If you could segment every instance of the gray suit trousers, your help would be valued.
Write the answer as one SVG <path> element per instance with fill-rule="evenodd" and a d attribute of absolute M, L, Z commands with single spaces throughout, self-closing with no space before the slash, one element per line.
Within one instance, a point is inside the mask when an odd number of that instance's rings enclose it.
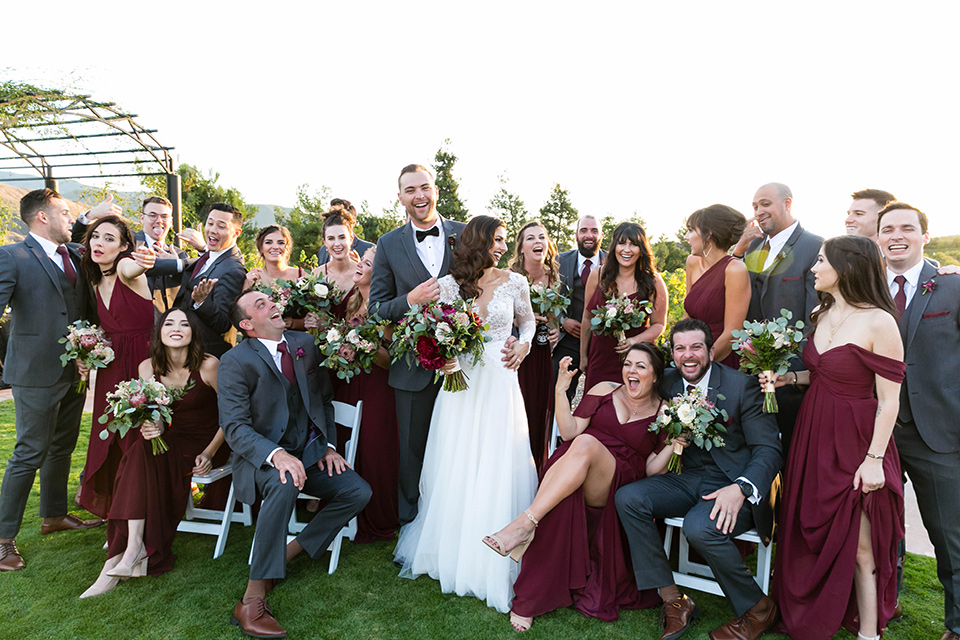
<path fill-rule="evenodd" d="M 952 631 L 960 634 L 960 528 L 960 452 L 944 453 L 935 452 L 925 444 L 913 422 L 899 423 L 894 432 L 902 468 L 914 486 L 921 517 L 935 550 L 938 577 L 944 588 L 945 624 Z"/>
<path fill-rule="evenodd" d="M 682 474 L 669 473 L 640 480 L 620 488 L 615 497 L 617 511 L 628 539 L 637 586 L 640 590 L 665 587 L 675 584 L 669 561 L 664 552 L 656 521 L 664 518 L 684 517 L 683 531 L 690 544 L 707 562 L 738 617 L 760 601 L 764 594 L 745 565 L 733 538 L 751 529 L 754 523 L 750 504 L 745 500 L 731 535 L 723 535 L 709 517 L 714 501 L 705 501 L 701 497 L 732 483 L 718 468 L 695 467 L 683 470 Z"/>
<path fill-rule="evenodd" d="M 0 492 L 0 538 L 14 538 L 19 531 L 28 497 L 38 470 L 40 474 L 40 494 L 39 515 L 44 518 L 64 516 L 68 511 L 67 485 L 71 463 L 71 457 L 78 439 L 84 396 L 76 391 L 75 371 L 70 363 L 57 383 L 49 387 L 12 386 L 15 407 L 17 439 L 13 453 L 6 467 Z"/>
<path fill-rule="evenodd" d="M 312 558 L 319 558 L 342 528 L 369 503 L 372 492 L 368 484 L 350 468 L 338 475 L 329 476 L 327 470 L 321 471 L 315 464 L 306 468 L 306 481 L 302 491 L 328 501 L 297 537 L 297 541 Z M 255 543 L 249 576 L 251 580 L 277 579 L 285 577 L 287 524 L 300 491 L 287 476 L 287 483 L 281 483 L 277 469 L 270 467 L 261 467 L 255 471 L 255 481 L 262 501 L 255 532 Z"/>
<path fill-rule="evenodd" d="M 442 383 L 438 381 L 429 383 L 423 390 L 414 392 L 395 389 L 396 409 L 398 419 L 399 439 L 399 482 L 398 489 L 399 497 L 398 508 L 400 525 L 406 525 L 417 516 L 419 493 L 419 484 L 428 433 L 434 405 Z"/>

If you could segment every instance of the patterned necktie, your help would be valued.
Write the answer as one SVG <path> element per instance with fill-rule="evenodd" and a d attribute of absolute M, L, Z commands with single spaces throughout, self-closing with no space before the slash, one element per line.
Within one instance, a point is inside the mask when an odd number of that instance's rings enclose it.
<path fill-rule="evenodd" d="M 583 269 L 581 273 L 581 283 L 586 284 L 592 269 L 592 263 L 591 259 L 585 259 Z"/>
<path fill-rule="evenodd" d="M 201 256 L 196 262 L 191 276 L 191 280 L 194 279 L 200 275 L 202 271 L 204 266 L 209 258 L 210 253 L 208 252 Z"/>
<path fill-rule="evenodd" d="M 70 283 L 71 287 L 76 287 L 77 275 L 74 266 L 65 245 L 59 245 L 56 250 L 56 251 L 61 257 L 63 264 L 63 271 Z"/>
<path fill-rule="evenodd" d="M 904 314 L 906 306 L 906 301 L 905 286 L 906 280 L 903 275 L 897 275 L 894 279 L 898 286 L 898 290 L 894 298 L 895 304 L 901 317 Z"/>
<path fill-rule="evenodd" d="M 281 341 L 276 348 L 281 355 L 280 361 L 281 365 L 281 371 L 284 376 L 293 387 L 297 386 L 294 372 L 293 359 L 287 348 L 287 342 Z"/>

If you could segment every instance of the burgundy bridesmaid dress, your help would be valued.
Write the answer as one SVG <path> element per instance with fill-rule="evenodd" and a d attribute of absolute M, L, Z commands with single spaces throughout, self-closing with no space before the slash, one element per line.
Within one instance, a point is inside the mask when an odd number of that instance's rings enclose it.
<path fill-rule="evenodd" d="M 725 271 L 727 264 L 734 259 L 730 256 L 725 256 L 712 266 L 688 289 L 684 304 L 684 308 L 688 316 L 702 321 L 709 325 L 714 341 L 723 333 L 726 300 L 725 281 Z M 732 351 L 721 363 L 735 369 L 739 369 L 739 355 Z"/>
<path fill-rule="evenodd" d="M 853 625 L 857 610 L 854 580 L 861 513 L 866 513 L 870 522 L 879 610 L 879 628 L 883 628 L 891 617 L 897 598 L 897 541 L 904 537 L 903 490 L 898 453 L 892 436 L 882 462 L 886 485 L 881 489 L 867 494 L 853 488 L 853 478 L 871 443 L 878 403 L 875 397 L 875 374 L 899 383 L 905 376 L 905 365 L 852 344 L 839 345 L 819 354 L 813 339 L 808 340 L 802 357 L 811 375 L 811 384 L 803 399 L 787 462 L 772 594 L 779 604 L 783 626 L 793 638 L 808 640 L 831 639 L 843 624 Z"/>
<path fill-rule="evenodd" d="M 593 418 L 585 432 L 597 438 L 616 459 L 616 467 L 605 506 L 597 508 L 586 507 L 582 487 L 563 500 L 540 521 L 534 540 L 523 556 L 520 574 L 514 586 L 513 612 L 523 617 L 536 617 L 561 607 L 572 606 L 585 615 L 607 621 L 618 620 L 620 609 L 652 608 L 663 603 L 655 590 L 637 591 L 629 557 L 629 548 L 621 530 L 613 497 L 620 487 L 645 477 L 646 458 L 653 452 L 662 448 L 663 437 L 648 431 L 655 416 L 620 424 L 611 394 L 603 396 L 585 395 L 574 415 Z M 568 450 L 570 443 L 565 441 L 554 453 L 544 467 L 544 473 Z"/>
<path fill-rule="evenodd" d="M 155 456 L 152 452 L 152 444 L 137 432 L 130 431 L 125 439 L 132 440 L 120 463 L 117 473 L 107 532 L 109 548 L 108 557 L 122 553 L 127 546 L 128 520 L 145 519 L 144 542 L 149 555 L 148 574 L 157 575 L 170 571 L 176 558 L 172 552 L 172 544 L 191 492 L 191 480 L 195 459 L 210 443 L 218 429 L 218 409 L 216 392 L 202 381 L 199 372 L 192 372 L 189 379 L 194 384 L 184 397 L 172 405 L 172 421 L 162 436 L 169 448 L 167 452 Z M 223 465 L 229 456 L 229 448 L 223 443 L 212 461 L 214 468 Z"/>
<path fill-rule="evenodd" d="M 92 426 L 81 488 L 76 502 L 86 510 L 103 518 L 108 516 L 111 506 L 115 476 L 122 456 L 139 434 L 134 433 L 122 438 L 111 432 L 106 440 L 100 439 L 100 433 L 107 425 L 98 423 L 107 408 L 106 394 L 114 391 L 118 383 L 137 378 L 140 363 L 148 357 L 148 347 L 154 324 L 154 309 L 152 300 L 143 298 L 124 284 L 119 277 L 114 284 L 109 310 L 97 290 L 97 309 L 102 328 L 111 341 L 116 359 L 106 367 L 97 371 L 95 389 Z"/>
<path fill-rule="evenodd" d="M 538 473 L 547 457 L 549 435 L 552 431 L 554 386 L 553 381 L 553 368 L 550 344 L 541 347 L 534 342 L 528 355 L 524 360 L 518 370 L 519 385 L 523 396 L 527 419 L 532 453 Z"/>
<path fill-rule="evenodd" d="M 617 341 L 613 336 L 599 335 L 596 331 L 591 331 L 588 349 L 588 358 L 584 390 L 588 391 L 600 382 L 607 382 L 622 383 L 622 359 L 616 351 Z M 586 307 L 585 317 L 588 324 L 592 315 L 592 310 L 605 304 L 606 300 L 598 286 Z M 649 325 L 649 319 L 642 327 L 630 330 L 625 333 L 625 337 L 632 337 L 643 332 Z M 638 292 L 628 295 L 633 300 L 642 300 Z"/>

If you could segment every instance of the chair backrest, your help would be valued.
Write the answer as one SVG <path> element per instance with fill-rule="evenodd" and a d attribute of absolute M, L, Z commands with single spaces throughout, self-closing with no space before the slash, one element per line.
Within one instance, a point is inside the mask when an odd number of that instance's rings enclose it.
<path fill-rule="evenodd" d="M 343 453 L 343 457 L 351 467 L 355 466 L 357 450 L 359 439 L 359 433 L 362 414 L 363 401 L 359 400 L 356 406 L 337 401 L 333 402 L 335 413 L 335 420 L 337 424 L 351 429 L 351 436 Z"/>

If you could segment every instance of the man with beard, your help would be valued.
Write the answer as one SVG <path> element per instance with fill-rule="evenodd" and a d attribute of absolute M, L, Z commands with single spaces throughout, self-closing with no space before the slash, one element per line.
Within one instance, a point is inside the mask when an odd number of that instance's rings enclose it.
<path fill-rule="evenodd" d="M 69 324 L 92 315 L 90 288 L 80 268 L 79 247 L 69 244 L 72 219 L 68 205 L 57 192 L 45 188 L 27 193 L 20 202 L 20 216 L 30 230 L 23 242 L 0 247 L 0 309 L 11 306 L 10 339 L 3 374 L 4 380 L 12 386 L 16 420 L 16 444 L 5 469 L 0 496 L 0 571 L 20 571 L 26 567 L 14 541 L 20 528 L 28 497 L 38 470 L 40 475 L 41 535 L 69 529 L 85 529 L 102 524 L 101 519 L 85 521 L 68 512 L 67 486 L 72 455 L 78 438 L 84 395 L 77 391 L 78 370 L 72 363 L 62 367 L 59 357 L 64 351 L 59 339 L 65 336 Z"/>
<path fill-rule="evenodd" d="M 960 501 L 957 490 L 960 485 L 960 424 L 955 417 L 960 413 L 960 279 L 953 275 L 942 276 L 923 256 L 923 248 L 929 241 L 927 215 L 909 204 L 893 202 L 878 213 L 879 243 L 885 259 L 889 290 L 901 314 L 898 322 L 905 353 L 906 377 L 901 387 L 899 413 L 894 436 L 903 470 L 914 485 L 921 516 L 935 550 L 938 576 L 944 588 L 946 630 L 941 640 L 960 640 Z"/>
<path fill-rule="evenodd" d="M 802 321 L 808 325 L 810 314 L 818 302 L 811 268 L 817 260 L 823 238 L 805 230 L 792 215 L 792 192 L 788 186 L 778 183 L 770 183 L 758 188 L 753 200 L 754 218 L 744 231 L 733 251 L 734 258 L 743 259 L 749 271 L 751 283 L 751 300 L 746 320 L 755 321 L 773 320 L 781 316 L 781 309 L 791 311 L 793 322 Z M 795 385 L 796 377 L 788 374 L 795 382 L 778 388 L 776 393 L 779 409 L 776 418 L 783 442 L 785 456 L 788 450 L 804 391 Z M 803 370 L 805 366 L 799 357 L 791 361 L 790 371 Z"/>
<path fill-rule="evenodd" d="M 775 623 L 779 613 L 773 600 L 764 594 L 749 572 L 733 539 L 756 526 L 760 537 L 768 543 L 772 536 L 774 512 L 771 497 L 777 493 L 774 484 L 784 459 L 773 416 L 762 412 L 762 397 L 755 378 L 712 361 L 714 352 L 710 329 L 703 321 L 687 318 L 674 325 L 670 338 L 675 367 L 666 371 L 660 386 L 661 397 L 671 397 L 699 388 L 728 416 L 723 446 L 707 450 L 691 445 L 684 450 L 682 474 L 669 472 L 625 485 L 616 494 L 616 507 L 629 542 L 638 589 L 657 589 L 664 603 L 661 618 L 663 633 L 660 640 L 671 640 L 683 634 L 700 611 L 693 601 L 680 593 L 663 549 L 657 521 L 672 517 L 684 517 L 683 531 L 690 545 L 705 559 L 738 617 L 710 633 L 712 640 L 753 640 Z"/>
<path fill-rule="evenodd" d="M 576 392 L 580 375 L 580 328 L 585 304 L 584 295 L 585 285 L 591 271 L 601 266 L 606 257 L 606 252 L 600 249 L 603 235 L 599 222 L 594 216 L 587 215 L 578 219 L 576 230 L 577 249 L 564 252 L 559 255 L 560 277 L 563 292 L 570 297 L 571 302 L 562 319 L 561 336 L 553 352 L 554 381 L 556 381 L 559 363 L 562 358 L 568 356 L 572 358 L 571 370 L 577 370 L 568 390 L 568 397 L 572 400 Z"/>

